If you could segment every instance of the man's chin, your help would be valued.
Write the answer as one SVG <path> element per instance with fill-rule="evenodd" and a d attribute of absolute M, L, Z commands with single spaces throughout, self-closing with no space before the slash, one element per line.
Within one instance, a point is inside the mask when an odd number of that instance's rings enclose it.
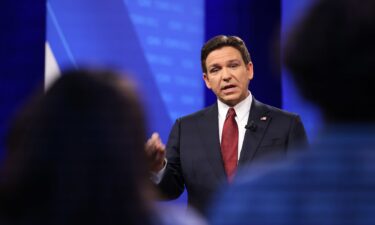
<path fill-rule="evenodd" d="M 223 98 L 221 98 L 221 101 L 226 104 L 230 106 L 234 106 L 235 105 L 239 102 L 238 97 L 234 96 L 226 96 Z"/>

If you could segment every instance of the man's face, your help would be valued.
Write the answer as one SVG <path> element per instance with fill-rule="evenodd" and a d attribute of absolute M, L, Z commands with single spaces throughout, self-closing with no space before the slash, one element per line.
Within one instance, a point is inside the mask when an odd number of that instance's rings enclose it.
<path fill-rule="evenodd" d="M 248 86 L 250 81 L 253 77 L 253 66 L 251 62 L 246 65 L 245 64 L 241 56 L 241 54 L 235 47 L 226 46 L 219 49 L 213 51 L 207 56 L 206 63 L 207 73 L 203 73 L 203 78 L 207 87 L 212 90 L 219 99 L 226 104 L 230 106 L 233 106 L 245 99 L 248 95 Z"/>

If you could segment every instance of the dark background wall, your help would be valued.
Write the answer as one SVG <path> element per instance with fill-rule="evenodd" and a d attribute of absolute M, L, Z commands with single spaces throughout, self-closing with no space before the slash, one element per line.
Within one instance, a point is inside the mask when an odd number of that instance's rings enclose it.
<path fill-rule="evenodd" d="M 21 0 L 17 1 L 5 0 L 0 3 L 1 16 L 0 23 L 1 32 L 0 39 L 0 159 L 3 159 L 4 140 L 5 134 L 13 115 L 22 104 L 43 80 L 44 74 L 44 53 L 45 31 L 45 0 Z"/>
<path fill-rule="evenodd" d="M 252 0 L 206 0 L 205 16 L 205 28 L 206 32 L 205 37 L 207 40 L 216 35 L 222 34 L 239 36 L 244 40 L 251 55 L 254 66 L 254 78 L 250 83 L 250 89 L 253 95 L 259 100 L 277 107 L 281 107 L 281 77 L 279 57 L 280 28 L 281 14 L 281 5 L 280 0 L 270 0 L 266 1 Z M 216 101 L 216 97 L 210 91 L 206 89 L 205 98 L 206 105 Z"/>

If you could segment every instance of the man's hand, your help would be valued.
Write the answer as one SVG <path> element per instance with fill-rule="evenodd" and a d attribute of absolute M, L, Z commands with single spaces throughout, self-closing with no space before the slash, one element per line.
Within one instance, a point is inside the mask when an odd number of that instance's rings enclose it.
<path fill-rule="evenodd" d="M 160 171 L 164 166 L 166 153 L 165 146 L 162 142 L 158 133 L 153 133 L 146 143 L 145 148 L 146 154 L 149 159 L 151 167 L 151 171 L 156 173 Z"/>

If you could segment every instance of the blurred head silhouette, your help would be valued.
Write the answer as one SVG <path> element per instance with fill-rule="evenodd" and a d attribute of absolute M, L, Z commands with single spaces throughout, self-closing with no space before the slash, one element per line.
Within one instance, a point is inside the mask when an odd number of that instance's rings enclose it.
<path fill-rule="evenodd" d="M 144 189 L 148 170 L 143 156 L 145 135 L 142 111 L 134 91 L 129 83 L 110 71 L 81 71 L 65 71 L 61 77 L 44 95 L 37 98 L 17 117 L 8 137 L 6 161 L 1 180 L 0 204 L 2 213 L 10 223 L 23 224 L 149 224 L 148 208 L 145 203 Z"/>
<path fill-rule="evenodd" d="M 290 36 L 285 48 L 285 63 L 305 98 L 319 106 L 328 121 L 333 122 L 357 122 L 370 121 L 375 122 L 375 115 L 372 111 L 375 106 L 375 102 L 372 98 L 375 94 L 375 47 L 374 43 L 375 37 L 375 0 L 330 0 L 328 1 L 319 1 L 303 19 Z"/>
<path fill-rule="evenodd" d="M 213 225 L 244 224 L 260 225 L 275 224 L 301 225 L 356 224 L 366 225 L 375 224 L 374 208 L 375 204 L 375 180 L 373 175 L 375 171 L 375 113 L 371 111 L 375 106 L 375 101 L 372 99 L 375 93 L 375 23 L 375 0 L 322 0 L 316 2 L 294 30 L 287 42 L 284 52 L 284 60 L 304 97 L 320 107 L 327 121 L 319 136 L 310 147 L 311 151 L 306 154 L 296 156 L 289 161 L 265 170 L 263 165 L 254 165 L 245 170 L 235 184 L 223 193 L 218 194 L 219 198 L 210 217 Z M 253 171 L 263 171 L 261 175 L 252 175 Z"/>

